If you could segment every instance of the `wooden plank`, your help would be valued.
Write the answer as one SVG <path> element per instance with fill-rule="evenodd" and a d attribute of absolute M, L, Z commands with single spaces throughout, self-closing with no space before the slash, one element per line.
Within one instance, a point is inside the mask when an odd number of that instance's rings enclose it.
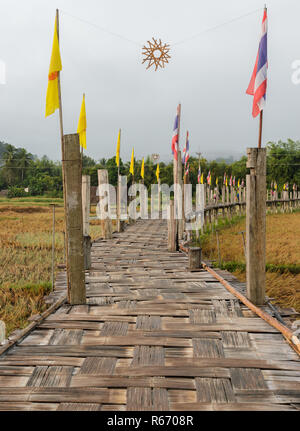
<path fill-rule="evenodd" d="M 93 403 L 95 404 L 89 403 L 60 403 L 57 408 L 57 411 L 97 411 L 101 410 L 101 405 L 99 404 Z"/>
<path fill-rule="evenodd" d="M 267 385 L 260 369 L 236 368 L 232 368 L 230 371 L 232 384 L 234 389 L 244 390 L 244 389 L 264 390 L 269 389 Z"/>
<path fill-rule="evenodd" d="M 224 353 L 222 344 L 220 340 L 213 339 L 209 339 L 193 338 L 193 345 L 194 357 L 197 358 L 220 358 L 224 357 Z"/>
<path fill-rule="evenodd" d="M 49 367 L 45 366 L 37 366 L 28 381 L 26 386 L 31 387 L 68 387 L 70 383 L 73 371 L 73 367 L 53 366 Z"/>
<path fill-rule="evenodd" d="M 101 403 L 124 404 L 126 403 L 126 390 L 124 389 L 85 388 L 73 388 L 37 387 L 28 387 L 24 388 L 0 388 L 0 402 L 16 402 L 20 401 L 33 402 L 58 402 L 60 403 L 65 402 L 78 403 L 76 402 L 91 403 Z"/>
<path fill-rule="evenodd" d="M 196 378 L 195 382 L 197 394 L 197 400 L 202 403 L 209 403 L 214 402 L 218 403 L 231 402 L 235 402 L 235 398 L 233 390 L 231 384 L 230 379 L 225 379 L 203 378 Z"/>
<path fill-rule="evenodd" d="M 80 376 L 81 374 L 88 375 L 112 375 L 114 372 L 117 361 L 117 359 L 115 358 L 109 357 L 105 358 L 93 357 L 89 357 L 84 360 L 84 361 L 80 369 L 79 374 Z"/>

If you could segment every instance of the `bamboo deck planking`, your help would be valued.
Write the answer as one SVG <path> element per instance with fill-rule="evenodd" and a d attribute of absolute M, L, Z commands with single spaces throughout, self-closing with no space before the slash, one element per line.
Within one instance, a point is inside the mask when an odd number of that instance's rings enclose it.
<path fill-rule="evenodd" d="M 0 356 L 0 410 L 88 410 L 221 410 L 300 410 L 300 363 L 298 355 L 291 349 L 279 332 L 251 312 L 207 272 L 188 272 L 186 255 L 167 251 L 167 232 L 165 220 L 137 221 L 120 234 L 114 234 L 112 240 L 99 240 L 92 246 L 92 268 L 86 275 L 87 306 L 62 305 L 43 320 L 24 338 Z M 66 282 L 65 275 L 60 275 L 56 284 L 60 293 Z M 242 287 L 230 275 L 222 271 L 222 276 L 238 288 Z"/>

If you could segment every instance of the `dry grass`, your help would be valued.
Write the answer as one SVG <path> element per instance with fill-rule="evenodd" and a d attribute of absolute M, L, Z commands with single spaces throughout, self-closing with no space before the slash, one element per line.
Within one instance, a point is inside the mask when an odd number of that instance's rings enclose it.
<path fill-rule="evenodd" d="M 0 220 L 2 227 L 0 234 L 0 258 L 1 262 L 0 273 L 0 319 L 5 321 L 7 328 L 7 335 L 17 328 L 23 328 L 28 323 L 28 319 L 31 315 L 43 312 L 48 307 L 43 300 L 43 296 L 48 293 L 51 288 L 52 248 L 52 208 L 48 206 L 41 200 L 44 206 L 39 202 L 21 202 L 19 207 L 16 200 L 12 204 L 0 203 Z M 56 208 L 55 264 L 63 263 L 64 258 L 63 221 L 63 206 Z M 101 236 L 101 232 L 98 220 L 92 220 L 91 225 L 91 239 Z"/>
<path fill-rule="evenodd" d="M 300 212 L 286 214 L 267 215 L 266 264 L 285 265 L 291 264 L 300 266 Z M 273 301 L 283 307 L 293 307 L 300 313 L 300 274 L 294 275 L 288 272 L 281 274 L 278 272 L 267 272 L 267 280 L 266 287 L 267 295 L 275 299 Z M 219 231 L 220 251 L 222 262 L 240 262 L 245 263 L 242 235 L 238 232 L 245 231 L 245 218 L 233 226 L 224 228 Z M 218 258 L 216 233 L 210 235 L 203 245 L 203 252 L 207 258 L 217 260 Z M 242 281 L 245 281 L 245 272 L 237 271 L 233 274 Z"/>
<path fill-rule="evenodd" d="M 295 275 L 288 273 L 281 274 L 277 272 L 274 273 L 268 272 L 266 274 L 266 287 L 267 295 L 272 298 L 272 302 L 284 308 L 287 307 L 293 307 L 296 311 L 300 312 L 300 274 Z M 236 271 L 232 273 L 241 281 L 246 281 L 246 276 L 245 272 Z"/>

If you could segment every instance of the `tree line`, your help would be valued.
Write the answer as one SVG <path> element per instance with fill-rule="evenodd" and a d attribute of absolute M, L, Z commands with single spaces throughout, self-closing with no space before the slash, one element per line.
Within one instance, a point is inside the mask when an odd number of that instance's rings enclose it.
<path fill-rule="evenodd" d="M 17 148 L 10 144 L 0 142 L 0 190 L 8 190 L 10 197 L 30 195 L 46 195 L 50 197 L 62 197 L 62 171 L 61 162 L 54 162 L 46 156 L 39 158 L 33 155 L 23 148 Z M 279 190 L 283 189 L 284 184 L 289 183 L 291 189 L 293 184 L 300 185 L 300 141 L 294 141 L 288 138 L 287 142 L 268 142 L 267 147 L 267 184 L 269 188 L 275 181 Z M 240 160 L 230 162 L 223 160 L 209 161 L 203 157 L 199 160 L 205 183 L 209 172 L 211 173 L 211 186 L 215 185 L 217 180 L 220 187 L 223 183 L 224 176 L 235 178 L 235 185 L 245 179 L 248 171 L 246 167 L 247 157 L 243 156 Z M 117 168 L 114 157 L 108 159 L 102 158 L 97 161 L 87 155 L 83 155 L 83 174 L 91 175 L 91 185 L 97 186 L 97 169 L 107 169 L 110 183 L 115 186 L 117 185 Z M 144 181 L 145 185 L 150 188 L 152 183 L 156 183 L 156 164 L 152 160 L 151 156 L 145 157 Z M 173 163 L 159 162 L 161 183 L 173 185 Z M 198 181 L 198 158 L 189 157 L 189 180 L 195 186 Z M 129 172 L 130 162 L 126 162 L 120 159 L 120 173 L 127 176 L 128 184 L 132 184 L 132 176 Z M 140 178 L 142 160 L 135 160 L 135 181 L 139 182 Z M 28 193 L 24 192 L 28 187 Z"/>

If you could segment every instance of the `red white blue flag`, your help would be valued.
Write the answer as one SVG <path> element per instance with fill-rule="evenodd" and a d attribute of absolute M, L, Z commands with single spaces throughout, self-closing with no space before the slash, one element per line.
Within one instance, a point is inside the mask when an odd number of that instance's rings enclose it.
<path fill-rule="evenodd" d="M 186 166 L 189 159 L 189 133 L 187 130 L 186 142 L 185 146 L 183 150 L 183 156 L 182 163 Z"/>
<path fill-rule="evenodd" d="M 200 184 L 201 174 L 201 169 L 199 164 L 198 173 L 198 184 Z"/>
<path fill-rule="evenodd" d="M 252 114 L 254 118 L 264 109 L 266 100 L 267 76 L 267 69 L 268 65 L 267 54 L 267 9 L 265 8 L 263 17 L 262 26 L 262 34 L 259 45 L 256 61 L 251 80 L 246 93 L 254 96 Z"/>
<path fill-rule="evenodd" d="M 189 164 L 188 162 L 185 166 L 185 175 L 188 175 L 189 173 Z"/>
<path fill-rule="evenodd" d="M 179 138 L 179 130 L 180 112 L 180 105 L 178 105 L 177 109 L 177 113 L 175 119 L 174 128 L 173 128 L 172 147 L 172 152 L 176 161 L 177 161 L 178 157 L 178 149 L 179 142 L 178 144 Z"/>

